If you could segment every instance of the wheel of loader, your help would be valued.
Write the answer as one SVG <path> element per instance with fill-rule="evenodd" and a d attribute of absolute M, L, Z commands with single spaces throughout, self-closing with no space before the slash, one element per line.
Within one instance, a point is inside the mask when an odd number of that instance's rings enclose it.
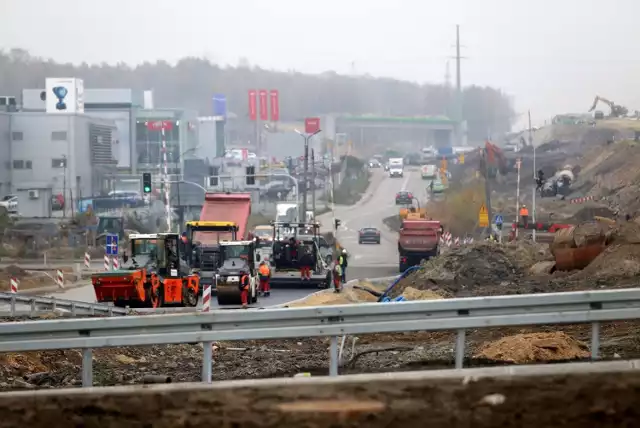
<path fill-rule="evenodd" d="M 197 306 L 198 300 L 198 295 L 192 289 L 188 287 L 188 282 L 187 280 L 183 280 L 183 288 L 184 302 L 185 306 L 193 307 Z"/>

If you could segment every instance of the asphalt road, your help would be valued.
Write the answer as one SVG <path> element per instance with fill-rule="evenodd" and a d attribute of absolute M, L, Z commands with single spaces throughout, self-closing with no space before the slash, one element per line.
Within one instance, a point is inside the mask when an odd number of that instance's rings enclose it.
<path fill-rule="evenodd" d="M 350 263 L 347 272 L 347 279 L 358 279 L 384 277 L 398 275 L 397 234 L 388 230 L 382 222 L 383 218 L 398 213 L 399 207 L 395 205 L 395 193 L 402 190 L 412 191 L 422 204 L 427 196 L 426 186 L 420 177 L 420 173 L 418 169 L 405 171 L 404 178 L 390 178 L 381 170 L 375 170 L 369 192 L 358 204 L 351 206 L 336 206 L 335 216 L 343 222 L 337 234 L 340 241 L 350 254 Z M 262 298 L 259 303 L 263 306 L 277 305 L 301 298 L 316 291 L 316 287 L 305 289 L 275 289 L 269 298 Z M 87 284 L 79 287 L 50 294 L 59 298 L 89 302 L 96 302 L 93 288 L 88 281 Z M 382 240 L 381 244 L 358 244 L 357 235 L 359 228 L 373 226 L 381 230 Z M 324 226 L 331 227 L 333 219 L 333 212 L 318 217 Z M 35 262 L 20 263 L 21 267 L 28 269 L 43 269 L 43 264 Z M 48 267 L 68 266 L 73 262 L 65 261 L 50 261 Z M 92 262 L 92 268 L 100 270 L 102 261 Z M 9 263 L 0 263 L 0 267 L 4 267 Z M 213 306 L 217 306 L 215 299 L 213 299 Z"/>
<path fill-rule="evenodd" d="M 421 204 L 426 202 L 427 195 L 425 182 L 421 178 L 419 169 L 406 170 L 403 178 L 390 178 L 381 170 L 375 170 L 370 196 L 362 199 L 360 203 L 353 206 L 336 207 L 335 217 L 341 220 L 341 226 L 337 232 L 337 236 L 340 242 L 347 250 L 350 255 L 349 267 L 347 273 L 348 279 L 384 277 L 398 274 L 397 233 L 389 230 L 382 222 L 384 218 L 398 213 L 400 208 L 395 203 L 395 194 L 400 191 L 411 191 Z M 381 244 L 358 244 L 358 230 L 364 227 L 377 227 L 381 232 Z M 332 212 L 320 217 L 322 224 L 332 224 Z"/>

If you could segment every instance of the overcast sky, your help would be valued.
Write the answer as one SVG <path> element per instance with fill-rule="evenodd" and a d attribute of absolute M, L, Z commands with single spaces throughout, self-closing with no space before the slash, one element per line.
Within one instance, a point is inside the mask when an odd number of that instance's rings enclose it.
<path fill-rule="evenodd" d="M 148 60 L 164 59 L 172 62 L 184 56 L 204 56 L 219 63 L 236 65 L 241 56 L 265 68 L 311 72 L 334 70 L 341 73 L 365 73 L 423 82 L 444 82 L 447 61 L 451 60 L 451 76 L 455 83 L 455 61 L 448 58 L 454 54 L 455 25 L 460 23 L 463 48 L 462 83 L 498 86 L 514 97 L 516 109 L 521 113 L 531 108 L 535 124 L 559 112 L 587 112 L 596 93 L 625 105 L 632 111 L 640 108 L 640 50 L 632 46 L 640 37 L 640 27 L 637 23 L 640 2 L 636 0 L 539 0 L 526 2 L 515 0 L 334 0 L 312 1 L 290 0 L 108 0 L 0 0 L 0 48 L 22 47 L 34 54 L 72 62 L 125 62 L 133 64 Z"/>

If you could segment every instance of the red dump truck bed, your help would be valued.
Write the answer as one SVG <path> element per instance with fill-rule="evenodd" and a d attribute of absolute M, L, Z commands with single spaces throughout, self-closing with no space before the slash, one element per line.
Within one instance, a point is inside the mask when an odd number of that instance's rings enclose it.
<path fill-rule="evenodd" d="M 236 222 L 238 226 L 238 239 L 243 239 L 246 235 L 246 229 L 251 210 L 251 195 L 248 193 L 206 193 L 204 203 L 200 217 L 200 221 Z M 232 236 L 228 233 L 214 232 L 197 232 L 194 237 L 194 241 L 198 241 L 204 244 L 214 244 L 221 240 L 230 240 Z"/>
<path fill-rule="evenodd" d="M 399 234 L 399 247 L 406 252 L 427 252 L 436 249 L 438 244 L 440 223 L 439 221 L 421 220 L 404 220 L 402 224 L 402 228 Z"/>

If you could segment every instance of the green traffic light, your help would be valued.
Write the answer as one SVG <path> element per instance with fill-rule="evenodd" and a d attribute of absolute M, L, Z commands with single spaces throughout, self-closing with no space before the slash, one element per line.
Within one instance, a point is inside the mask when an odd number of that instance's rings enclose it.
<path fill-rule="evenodd" d="M 151 192 L 151 188 L 147 186 L 144 187 L 144 191 L 145 193 L 149 193 Z"/>

